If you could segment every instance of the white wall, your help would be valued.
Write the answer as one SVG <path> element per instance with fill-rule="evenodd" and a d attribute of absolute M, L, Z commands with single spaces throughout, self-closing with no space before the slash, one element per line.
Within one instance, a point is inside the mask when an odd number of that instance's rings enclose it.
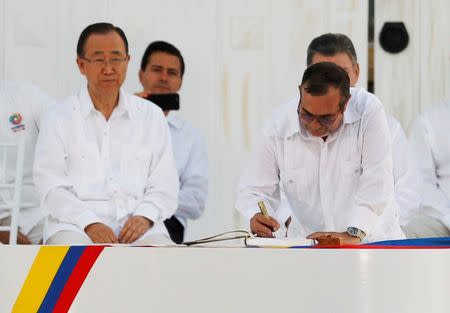
<path fill-rule="evenodd" d="M 131 91 L 140 90 L 137 76 L 141 55 L 149 42 L 161 39 L 175 44 L 183 53 L 187 68 L 181 93 L 182 107 L 180 114 L 202 131 L 206 138 L 209 156 L 210 192 L 207 209 L 203 217 L 189 226 L 188 237 L 193 238 L 237 227 L 240 221 L 233 210 L 237 183 L 259 128 L 275 106 L 288 100 L 295 95 L 306 63 L 306 47 L 313 38 L 325 32 L 343 32 L 353 39 L 361 67 L 360 84 L 365 87 L 367 79 L 367 0 L 302 0 L 127 0 L 73 0 L 0 0 L 0 79 L 32 82 L 59 99 L 76 91 L 84 81 L 75 64 L 75 52 L 77 39 L 83 28 L 94 22 L 109 21 L 121 27 L 127 35 L 130 46 L 131 61 L 125 87 Z"/>
<path fill-rule="evenodd" d="M 427 1 L 413 0 L 375 0 L 375 92 L 385 105 L 400 121 L 406 130 L 410 129 L 411 124 L 419 113 L 430 107 L 450 98 L 450 23 L 448 17 L 450 10 L 450 2 L 446 0 L 431 0 Z M 409 45 L 404 51 L 398 54 L 389 54 L 380 47 L 378 37 L 384 22 L 403 21 L 409 34 Z"/>

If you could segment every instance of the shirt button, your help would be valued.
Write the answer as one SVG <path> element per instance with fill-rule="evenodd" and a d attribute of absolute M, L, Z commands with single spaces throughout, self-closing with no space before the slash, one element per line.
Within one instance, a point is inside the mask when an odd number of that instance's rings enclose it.
<path fill-rule="evenodd" d="M 291 137 L 287 137 L 288 142 L 290 139 L 291 141 Z"/>
<path fill-rule="evenodd" d="M 293 180 L 289 180 L 289 183 L 293 183 Z"/>

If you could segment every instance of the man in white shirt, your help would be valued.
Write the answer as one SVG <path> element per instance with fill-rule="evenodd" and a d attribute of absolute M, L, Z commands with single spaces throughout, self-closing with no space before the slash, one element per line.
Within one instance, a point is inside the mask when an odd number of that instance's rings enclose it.
<path fill-rule="evenodd" d="M 17 241 L 20 244 L 38 244 L 42 239 L 42 231 L 44 223 L 44 213 L 39 207 L 39 201 L 34 186 L 32 176 L 32 170 L 36 140 L 39 132 L 41 116 L 48 106 L 54 102 L 48 96 L 39 89 L 31 85 L 15 83 L 0 83 L 0 142 L 7 143 L 16 143 L 24 137 L 25 143 L 25 150 L 23 176 L 23 183 L 21 201 L 23 206 L 19 213 L 18 218 L 19 229 Z M 7 157 L 8 163 L 5 170 L 6 176 L 4 181 L 9 182 L 14 181 L 16 156 L 11 154 Z M 10 211 L 0 211 L 0 225 L 9 225 L 11 220 L 10 215 Z M 5 190 L 0 190 L 0 203 L 12 198 L 12 193 Z M 0 232 L 0 242 L 9 243 L 9 232 Z"/>
<path fill-rule="evenodd" d="M 269 237 L 280 227 L 278 222 L 274 217 L 267 218 L 260 213 L 257 205 L 258 201 L 264 201 L 272 217 L 279 204 L 280 196 L 280 183 L 282 183 L 287 200 L 297 219 L 301 223 L 309 238 L 314 239 L 324 236 L 340 238 L 343 244 L 353 244 L 388 239 L 404 238 L 398 219 L 398 209 L 395 202 L 392 168 L 392 156 L 390 136 L 383 107 L 375 96 L 361 89 L 353 89 L 350 97 L 350 80 L 345 70 L 333 63 L 325 62 L 312 65 L 305 70 L 300 88 L 300 99 L 295 99 L 271 119 L 264 130 L 261 140 L 254 151 L 248 167 L 240 182 L 236 207 L 250 222 L 251 231 L 261 236 Z"/>
<path fill-rule="evenodd" d="M 450 119 L 450 101 L 437 106 L 418 117 L 413 126 L 410 139 L 417 157 L 422 180 L 422 184 L 421 189 L 422 193 L 423 209 L 421 213 L 415 216 L 408 227 L 408 232 L 411 237 L 446 237 L 450 236 L 450 148 L 447 124 Z"/>
<path fill-rule="evenodd" d="M 98 23 L 89 26 L 81 33 L 77 47 L 77 64 L 80 71 L 87 79 L 87 86 L 78 93 L 48 111 L 43 121 L 36 148 L 34 172 L 36 185 L 41 195 L 42 206 L 49 211 L 48 223 L 44 232 L 44 241 L 48 244 L 131 243 L 142 244 L 165 244 L 171 242 L 162 222 L 176 210 L 179 186 L 171 147 L 170 134 L 163 113 L 159 108 L 147 105 L 146 101 L 120 89 L 125 78 L 129 59 L 127 38 L 121 29 L 108 23 Z"/>
<path fill-rule="evenodd" d="M 395 198 L 399 207 L 400 225 L 404 228 L 410 221 L 412 216 L 416 215 L 420 208 L 419 181 L 419 175 L 415 159 L 412 153 L 405 134 L 399 122 L 391 114 L 386 114 L 392 141 L 394 185 Z M 307 66 L 321 62 L 332 62 L 342 67 L 349 75 L 351 88 L 357 84 L 359 76 L 359 66 L 355 49 L 351 40 L 345 34 L 339 34 L 327 33 L 312 40 L 307 50 Z M 285 221 L 290 216 L 289 207 L 283 204 L 277 214 L 280 221 Z"/>
<path fill-rule="evenodd" d="M 173 151 L 178 173 L 180 186 L 177 210 L 173 216 L 164 222 L 173 242 L 182 243 L 184 239 L 184 232 L 188 219 L 198 219 L 204 211 L 208 190 L 207 165 L 207 157 L 206 148 L 203 138 L 199 132 L 184 120 L 172 113 L 170 108 L 158 103 L 167 118 L 172 140 Z M 180 90 L 185 69 L 184 60 L 179 50 L 171 44 L 163 41 L 156 41 L 149 44 L 144 53 L 141 63 L 141 68 L 139 72 L 139 78 L 144 90 L 139 95 L 145 98 L 152 94 L 163 94 L 176 93 Z"/>

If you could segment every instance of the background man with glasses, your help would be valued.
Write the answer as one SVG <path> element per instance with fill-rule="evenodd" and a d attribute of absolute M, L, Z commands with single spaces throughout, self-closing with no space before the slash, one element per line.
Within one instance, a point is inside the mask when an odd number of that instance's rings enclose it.
<path fill-rule="evenodd" d="M 361 89 L 350 95 L 350 80 L 346 71 L 332 62 L 316 63 L 305 70 L 300 87 L 300 98 L 293 101 L 271 119 L 264 129 L 260 142 L 255 149 L 246 171 L 241 178 L 236 208 L 250 221 L 250 227 L 252 232 L 264 237 L 270 237 L 280 226 L 277 220 L 273 217 L 280 200 L 280 184 L 282 183 L 287 200 L 297 218 L 302 224 L 309 238 L 315 239 L 321 236 L 339 237 L 344 244 L 353 244 L 388 239 L 405 238 L 399 225 L 393 187 L 391 141 L 383 106 L 375 96 Z M 272 217 L 268 218 L 259 213 L 258 201 L 264 201 Z"/>
<path fill-rule="evenodd" d="M 121 86 L 125 78 L 129 60 L 127 40 L 122 30 L 109 23 L 99 23 L 88 26 L 81 34 L 77 46 L 77 64 L 80 71 L 87 79 L 87 86 L 76 95 L 68 98 L 48 111 L 44 119 L 37 143 L 34 170 L 36 184 L 41 196 L 43 208 L 49 211 L 48 222 L 44 232 L 44 242 L 52 244 L 129 243 L 146 244 L 171 242 L 162 221 L 172 215 L 177 207 L 178 189 L 178 179 L 172 153 L 169 130 L 162 111 L 158 107 L 148 105 L 146 101 L 122 90 Z"/>

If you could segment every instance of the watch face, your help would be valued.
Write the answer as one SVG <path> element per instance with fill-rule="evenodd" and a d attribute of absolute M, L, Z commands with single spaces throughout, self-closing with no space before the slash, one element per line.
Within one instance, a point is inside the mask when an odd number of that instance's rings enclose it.
<path fill-rule="evenodd" d="M 349 227 L 347 230 L 347 233 L 352 236 L 357 237 L 358 237 L 359 230 L 357 228 L 353 227 Z"/>

